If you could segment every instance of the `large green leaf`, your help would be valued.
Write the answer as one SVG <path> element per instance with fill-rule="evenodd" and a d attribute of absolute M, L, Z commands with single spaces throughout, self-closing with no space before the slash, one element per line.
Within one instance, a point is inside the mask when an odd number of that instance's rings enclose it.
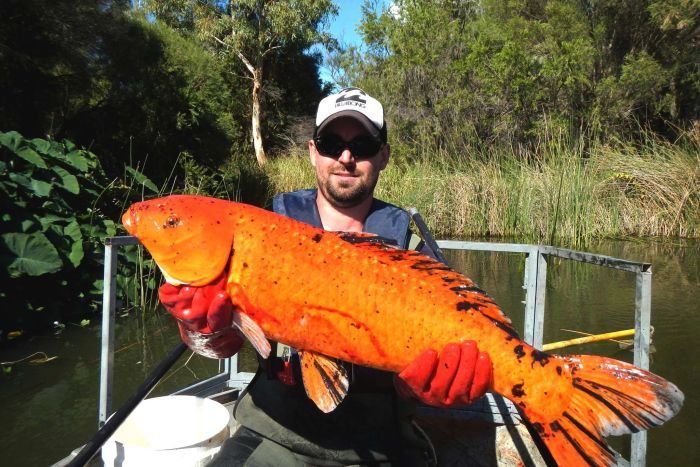
<path fill-rule="evenodd" d="M 6 147 L 12 151 L 15 152 L 22 142 L 23 138 L 18 132 L 14 131 L 4 133 L 0 131 L 0 144 Z"/>
<path fill-rule="evenodd" d="M 52 189 L 52 184 L 44 181 L 33 178 L 29 178 L 21 174 L 13 172 L 9 174 L 9 179 L 19 185 L 24 187 L 38 197 L 48 197 Z"/>
<path fill-rule="evenodd" d="M 10 172 L 8 177 L 9 179 L 17 184 L 22 186 L 28 189 L 32 190 L 31 179 L 19 173 L 14 172 Z"/>
<path fill-rule="evenodd" d="M 42 231 L 46 231 L 51 225 L 58 223 L 65 223 L 75 221 L 75 217 L 60 216 L 52 214 L 45 214 L 38 218 L 41 225 Z"/>
<path fill-rule="evenodd" d="M 38 167 L 46 169 L 48 167 L 46 163 L 42 157 L 36 152 L 31 148 L 26 146 L 18 149 L 14 151 L 16 155 Z"/>
<path fill-rule="evenodd" d="M 72 264 L 77 268 L 84 257 L 83 242 L 80 226 L 77 221 L 73 221 L 64 228 L 64 234 L 71 238 L 73 242 L 71 246 L 71 250 L 68 257 Z"/>
<path fill-rule="evenodd" d="M 60 186 L 69 192 L 73 194 L 78 194 L 80 191 L 80 186 L 77 178 L 66 170 L 57 166 L 53 166 L 52 170 L 61 177 L 61 182 Z"/>
<path fill-rule="evenodd" d="M 62 266 L 62 262 L 56 249 L 46 237 L 43 233 L 37 232 L 32 234 L 16 233 L 8 233 L 1 236 L 3 244 L 8 253 L 3 252 L 4 259 L 7 264 L 7 271 L 11 277 L 19 277 L 23 275 L 37 276 L 58 271 Z"/>
<path fill-rule="evenodd" d="M 31 145 L 40 153 L 44 154 L 47 153 L 51 145 L 52 144 L 48 141 L 43 139 L 37 138 L 33 138 L 35 139 L 30 140 Z"/>
<path fill-rule="evenodd" d="M 35 179 L 31 179 L 31 185 L 32 189 L 35 195 L 39 197 L 48 197 L 51 193 L 53 185 L 50 183 L 41 180 Z"/>
<path fill-rule="evenodd" d="M 68 163 L 82 172 L 86 172 L 88 169 L 88 159 L 84 156 L 84 152 L 80 150 L 73 150 L 66 154 L 66 160 Z"/>

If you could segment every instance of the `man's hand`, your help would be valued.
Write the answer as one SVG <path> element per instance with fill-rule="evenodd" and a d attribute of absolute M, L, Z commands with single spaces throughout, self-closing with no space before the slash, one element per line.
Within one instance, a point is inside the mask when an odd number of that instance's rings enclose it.
<path fill-rule="evenodd" d="M 225 289 L 226 278 L 224 273 L 218 280 L 209 285 L 200 287 L 176 286 L 166 283 L 159 288 L 159 299 L 169 313 L 176 318 L 183 341 L 196 353 L 213 358 L 227 358 L 238 352 L 244 340 L 236 328 L 232 327 L 232 317 L 233 307 L 229 296 Z"/>
<path fill-rule="evenodd" d="M 468 405 L 484 395 L 491 383 L 492 375 L 492 362 L 486 352 L 479 352 L 475 342 L 471 340 L 458 344 L 447 344 L 440 355 L 433 349 L 425 350 L 407 367 L 397 375 L 395 381 L 398 392 L 405 398 L 416 398 L 429 405 L 446 408 L 462 405 Z"/>

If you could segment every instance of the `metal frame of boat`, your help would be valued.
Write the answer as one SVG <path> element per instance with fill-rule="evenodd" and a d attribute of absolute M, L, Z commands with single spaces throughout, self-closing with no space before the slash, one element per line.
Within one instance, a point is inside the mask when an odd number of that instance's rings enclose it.
<path fill-rule="evenodd" d="M 542 349 L 548 257 L 554 257 L 626 271 L 636 274 L 634 354 L 634 365 L 649 370 L 652 264 L 619 259 L 608 256 L 543 245 L 442 240 L 436 242 L 439 248 L 447 250 L 464 250 L 524 254 L 525 258 L 524 280 L 525 304 L 524 340 L 535 347 Z M 138 245 L 136 238 L 129 236 L 105 238 L 101 361 L 99 403 L 99 427 L 103 426 L 112 411 L 111 402 L 114 361 L 114 325 L 116 306 L 116 275 L 118 260 L 118 248 L 125 245 Z M 466 419 L 476 418 L 502 425 L 512 425 L 520 423 L 521 417 L 517 409 L 508 399 L 489 393 L 479 403 L 464 409 L 437 409 L 425 406 L 419 407 L 419 415 Z M 220 393 L 225 389 L 231 392 L 241 391 L 252 379 L 253 373 L 239 371 L 237 355 L 220 361 L 220 374 L 196 383 L 181 390 L 176 394 L 190 394 L 205 397 Z M 647 433 L 643 431 L 632 435 L 629 466 L 644 466 L 646 461 Z M 618 465 L 629 465 L 625 459 L 618 458 Z"/>

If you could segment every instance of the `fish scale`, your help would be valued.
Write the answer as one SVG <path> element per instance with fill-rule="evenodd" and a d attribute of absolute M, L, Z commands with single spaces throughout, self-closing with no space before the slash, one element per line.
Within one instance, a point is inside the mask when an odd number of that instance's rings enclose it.
<path fill-rule="evenodd" d="M 204 197 L 178 195 L 134 204 L 123 216 L 124 225 L 149 251 L 170 283 L 206 286 L 228 269 L 227 288 L 238 317 L 245 317 L 243 330 L 254 343 L 266 338 L 298 348 L 302 363 L 302 376 L 307 393 L 322 411 L 332 411 L 348 390 L 343 368 L 330 357 L 394 372 L 403 371 L 425 348 L 442 349 L 446 344 L 475 339 L 480 350 L 487 351 L 493 364 L 492 390 L 510 399 L 520 408 L 560 465 L 614 465 L 615 459 L 603 436 L 634 432 L 664 423 L 681 409 L 684 397 L 676 386 L 660 377 L 620 361 L 597 356 L 560 356 L 539 351 L 521 340 L 492 298 L 477 287 L 470 279 L 419 253 L 396 249 L 367 234 L 331 233 L 252 206 Z"/>

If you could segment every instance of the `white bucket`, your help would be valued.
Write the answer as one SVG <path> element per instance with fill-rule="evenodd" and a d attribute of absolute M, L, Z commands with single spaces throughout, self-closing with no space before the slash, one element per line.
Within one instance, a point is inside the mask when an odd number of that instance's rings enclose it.
<path fill-rule="evenodd" d="M 121 466 L 125 467 L 140 466 L 204 466 L 213 458 L 229 435 L 230 414 L 223 405 L 212 400 L 190 396 L 166 396 L 143 400 L 102 447 L 102 456 L 105 466 Z"/>

